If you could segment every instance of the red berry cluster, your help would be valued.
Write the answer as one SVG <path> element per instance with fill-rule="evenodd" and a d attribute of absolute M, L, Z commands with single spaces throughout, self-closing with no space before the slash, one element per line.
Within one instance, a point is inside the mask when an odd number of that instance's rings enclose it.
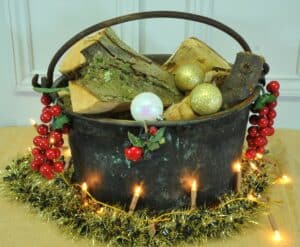
<path fill-rule="evenodd" d="M 129 147 L 125 148 L 124 153 L 125 156 L 127 160 L 129 160 L 135 162 L 141 159 L 143 155 L 143 149 L 140 147 L 134 146 Z M 153 136 L 156 135 L 156 134 L 158 130 L 155 126 L 151 126 L 148 131 L 149 134 Z"/>
<path fill-rule="evenodd" d="M 41 113 L 40 118 L 43 123 L 36 127 L 37 132 L 39 135 L 34 137 L 33 142 L 35 146 L 32 150 L 33 159 L 31 165 L 32 170 L 37 171 L 44 177 L 50 180 L 54 177 L 54 173 L 60 173 L 64 171 L 64 162 L 60 160 L 61 156 L 61 152 L 59 148 L 60 148 L 64 145 L 63 134 L 67 134 L 69 130 L 69 126 L 65 125 L 61 130 L 51 130 L 50 126 L 46 124 L 51 121 L 53 117 L 56 117 L 60 115 L 62 111 L 61 107 L 58 105 L 50 105 L 52 101 L 50 97 L 46 93 L 41 97 L 41 101 L 44 106 Z"/>
<path fill-rule="evenodd" d="M 251 110 L 254 114 L 250 116 L 249 121 L 251 125 L 248 129 L 248 134 L 246 138 L 248 144 L 248 148 L 245 154 L 247 159 L 254 159 L 257 153 L 262 154 L 265 152 L 265 147 L 268 142 L 267 140 L 267 136 L 272 136 L 275 131 L 273 126 L 276 115 L 275 107 L 277 106 L 277 100 L 267 104 L 259 110 Z M 275 97 L 279 97 L 279 91 L 280 85 L 278 81 L 271 81 L 267 86 L 267 91 L 274 95 Z"/>

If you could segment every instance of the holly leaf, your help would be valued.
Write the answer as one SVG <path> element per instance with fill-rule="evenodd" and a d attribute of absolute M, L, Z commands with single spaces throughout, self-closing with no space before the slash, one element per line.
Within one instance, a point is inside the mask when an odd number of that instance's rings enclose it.
<path fill-rule="evenodd" d="M 158 129 L 157 133 L 153 136 L 149 137 L 151 138 L 149 139 L 151 143 L 155 142 L 159 142 L 164 136 L 164 134 L 166 129 L 167 128 L 163 127 L 159 129 Z"/>
<path fill-rule="evenodd" d="M 55 118 L 54 119 L 52 123 L 52 128 L 55 129 L 60 129 L 64 126 L 62 125 L 69 123 L 69 118 L 65 115 L 62 114 L 57 117 Z"/>
<path fill-rule="evenodd" d="M 260 96 L 259 97 L 255 102 L 254 107 L 253 109 L 255 110 L 259 110 L 263 108 L 267 103 L 270 103 L 276 101 L 276 97 L 272 94 L 264 94 Z"/>
<path fill-rule="evenodd" d="M 69 88 L 68 87 L 58 88 L 44 88 L 34 87 L 33 90 L 39 93 L 55 93 L 61 91 L 69 91 Z"/>
<path fill-rule="evenodd" d="M 153 151 L 159 149 L 160 146 L 159 143 L 155 142 L 151 142 L 153 143 L 149 143 L 147 146 L 148 150 Z"/>
<path fill-rule="evenodd" d="M 275 101 L 277 100 L 275 99 L 277 99 L 275 95 L 271 94 L 267 94 L 267 100 L 266 98 L 267 103 L 271 103 Z"/>
<path fill-rule="evenodd" d="M 254 106 L 254 110 L 259 110 L 261 109 L 266 105 L 268 97 L 265 93 L 264 95 L 259 96 L 259 97 L 256 101 Z"/>
<path fill-rule="evenodd" d="M 130 142 L 133 146 L 142 147 L 144 146 L 144 144 L 142 140 L 141 139 L 130 132 L 128 132 L 128 138 Z"/>

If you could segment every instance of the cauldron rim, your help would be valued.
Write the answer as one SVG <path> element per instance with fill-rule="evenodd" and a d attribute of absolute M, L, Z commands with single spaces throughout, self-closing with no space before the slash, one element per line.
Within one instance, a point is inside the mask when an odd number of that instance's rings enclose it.
<path fill-rule="evenodd" d="M 160 127 L 177 126 L 187 125 L 191 125 L 212 120 L 217 120 L 239 111 L 243 109 L 249 105 L 260 95 L 260 90 L 258 86 L 251 95 L 243 101 L 236 105 L 226 110 L 221 111 L 214 114 L 209 115 L 205 116 L 200 116 L 196 119 L 190 120 L 181 120 L 175 121 L 177 120 L 151 121 L 147 121 L 147 125 L 152 125 Z M 77 113 L 70 111 L 65 110 L 65 113 L 71 117 L 93 122 L 96 124 L 108 124 L 113 125 L 133 127 L 137 127 L 144 126 L 144 122 L 140 121 L 130 120 L 119 119 L 107 118 L 94 118 L 88 117 L 88 114 L 83 114 Z"/>

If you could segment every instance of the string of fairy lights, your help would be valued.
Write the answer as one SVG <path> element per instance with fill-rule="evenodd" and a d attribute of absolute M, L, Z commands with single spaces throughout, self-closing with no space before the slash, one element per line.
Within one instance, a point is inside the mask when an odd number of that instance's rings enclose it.
<path fill-rule="evenodd" d="M 132 197 L 128 211 L 123 210 L 112 206 L 97 200 L 89 193 L 89 189 L 87 181 L 81 184 L 70 184 L 67 180 L 66 182 L 71 186 L 79 186 L 81 190 L 81 194 L 82 206 L 84 207 L 89 204 L 89 199 L 98 204 L 102 205 L 102 208 L 97 209 L 96 213 L 100 215 L 104 213 L 105 207 L 124 213 L 131 215 L 135 212 L 137 205 L 142 194 L 144 193 L 143 188 L 143 184 L 134 184 L 133 187 Z M 197 193 L 199 189 L 198 183 L 196 178 L 189 178 L 188 186 L 190 191 L 190 210 L 197 210 Z M 242 179 L 242 175 L 243 169 L 241 161 L 237 159 L 232 165 L 232 170 L 235 175 L 236 179 L 235 189 L 237 194 L 241 194 Z M 268 221 L 270 225 L 272 232 L 272 238 L 274 242 L 279 242 L 283 240 L 282 236 L 280 232 L 279 227 L 275 218 L 271 211 L 267 216 Z M 266 203 L 270 201 L 269 197 L 265 198 L 260 195 L 256 195 L 250 190 L 246 198 L 242 197 L 235 199 L 238 200 L 245 200 L 254 201 L 258 203 Z M 290 184 L 292 181 L 288 175 L 284 174 L 279 170 L 277 173 L 277 178 L 273 184 L 277 184 L 282 185 Z M 261 171 L 258 167 L 256 162 L 260 160 L 266 160 L 266 158 L 264 158 L 263 154 L 257 153 L 255 159 L 251 160 L 247 163 L 254 172 L 261 173 Z M 65 163 L 65 169 L 68 169 L 71 164 L 71 151 L 68 146 L 61 147 L 61 151 L 64 157 Z M 155 218 L 150 220 L 149 231 L 153 230 L 153 228 L 155 232 L 155 224 L 168 215 L 181 213 L 181 211 L 174 212 L 166 213 Z M 35 129 L 37 126 L 36 122 L 32 119 L 30 119 L 31 124 Z M 274 167 L 276 166 L 272 161 L 268 160 L 269 163 L 273 163 Z M 30 152 L 31 147 L 27 148 Z"/>

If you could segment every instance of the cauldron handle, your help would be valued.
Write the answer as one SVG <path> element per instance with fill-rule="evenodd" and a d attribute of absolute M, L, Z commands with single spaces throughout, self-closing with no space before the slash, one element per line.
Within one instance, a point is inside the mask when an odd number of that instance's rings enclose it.
<path fill-rule="evenodd" d="M 173 18 L 184 19 L 206 24 L 214 27 L 224 32 L 236 40 L 245 51 L 251 52 L 250 48 L 246 41 L 235 31 L 229 27 L 213 19 L 203 16 L 189 13 L 172 11 L 150 11 L 148 12 L 144 12 L 134 13 L 110 19 L 96 24 L 89 27 L 78 33 L 62 45 L 60 49 L 56 52 L 51 61 L 48 67 L 47 74 L 47 80 L 44 79 L 43 87 L 52 87 L 53 83 L 53 75 L 55 67 L 57 63 L 64 53 L 70 48 L 78 41 L 90 34 L 104 28 L 123 23 L 131 21 L 149 18 Z M 38 78 L 34 77 L 33 86 L 37 86 L 37 79 Z"/>

